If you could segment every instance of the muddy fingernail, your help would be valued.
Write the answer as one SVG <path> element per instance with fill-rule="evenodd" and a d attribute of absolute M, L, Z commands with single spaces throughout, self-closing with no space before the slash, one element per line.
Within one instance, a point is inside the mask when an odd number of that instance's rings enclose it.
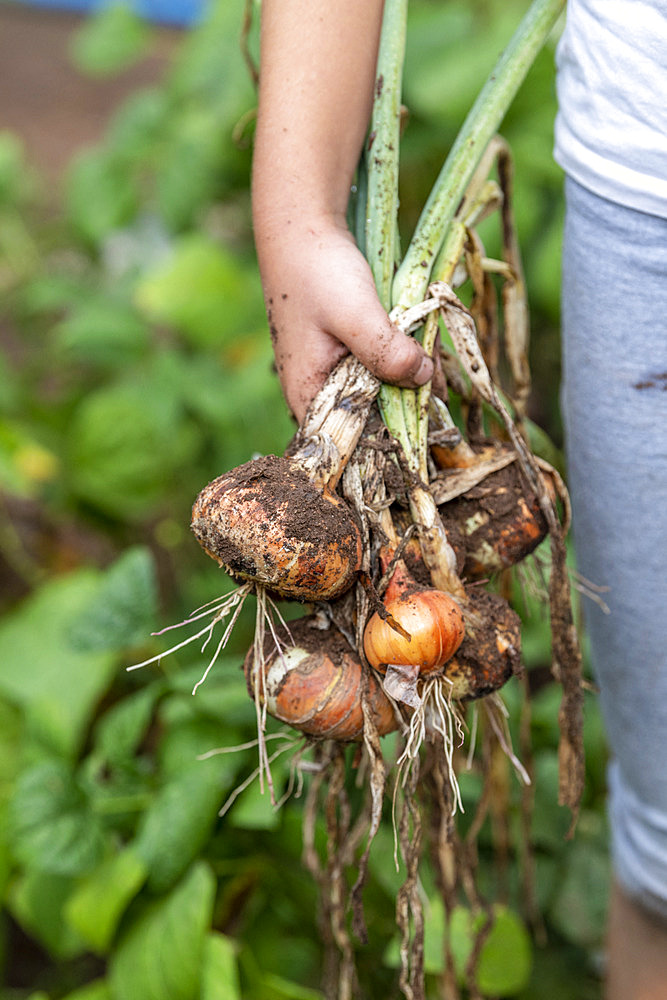
<path fill-rule="evenodd" d="M 426 354 L 422 359 L 419 367 L 414 376 L 415 385 L 422 386 L 432 378 L 434 370 L 434 366 L 432 361 Z"/>

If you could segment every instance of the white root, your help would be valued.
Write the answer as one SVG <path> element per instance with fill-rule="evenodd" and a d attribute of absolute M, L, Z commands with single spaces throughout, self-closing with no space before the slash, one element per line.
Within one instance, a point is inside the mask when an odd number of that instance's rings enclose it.
<path fill-rule="evenodd" d="M 499 695 L 495 692 L 484 700 L 484 705 L 489 722 L 501 748 L 513 766 L 521 782 L 527 786 L 531 786 L 531 779 L 524 766 L 514 752 L 512 746 L 508 723 L 508 711 Z"/>
<path fill-rule="evenodd" d="M 208 624 L 198 632 L 168 649 L 140 662 L 127 667 L 128 672 L 159 662 L 166 656 L 170 655 L 205 636 L 207 636 L 201 648 L 203 652 L 211 639 L 215 626 L 227 618 L 233 612 L 232 617 L 202 677 L 193 688 L 193 694 L 206 677 L 215 662 L 227 643 L 247 597 L 254 591 L 254 585 L 249 583 L 238 587 L 223 598 L 217 598 L 198 609 L 180 623 L 166 627 L 153 635 L 161 635 L 170 630 L 182 627 L 204 618 L 210 618 Z"/>

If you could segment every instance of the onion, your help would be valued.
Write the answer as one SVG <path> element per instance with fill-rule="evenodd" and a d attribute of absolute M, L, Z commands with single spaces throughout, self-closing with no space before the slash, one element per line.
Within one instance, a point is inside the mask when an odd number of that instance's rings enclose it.
<path fill-rule="evenodd" d="M 443 675 L 448 685 L 450 697 L 456 700 L 467 701 L 479 699 L 500 689 L 512 675 L 521 671 L 521 620 L 502 596 L 478 589 L 470 595 L 466 616 L 466 629 L 463 641 L 453 657 L 446 663 Z"/>
<path fill-rule="evenodd" d="M 358 526 L 347 505 L 325 486 L 320 487 L 304 472 L 296 460 L 287 457 L 267 456 L 249 462 L 215 479 L 202 490 L 192 508 L 192 530 L 205 551 L 234 577 L 255 581 L 283 596 L 303 601 L 324 601 L 339 596 L 352 585 L 361 566 L 362 544 Z"/>
<path fill-rule="evenodd" d="M 257 665 L 254 651 L 250 650 L 245 661 L 244 670 L 251 697 L 259 690 L 259 698 L 272 716 L 313 737 L 333 739 L 343 742 L 360 740 L 363 735 L 364 720 L 361 700 L 363 684 L 367 682 L 369 704 L 379 735 L 384 735 L 396 729 L 397 722 L 393 706 L 372 673 L 363 667 L 358 657 L 341 634 L 332 629 L 322 631 L 311 617 L 289 625 L 289 632 L 279 629 L 278 638 L 285 647 L 279 650 L 272 635 L 266 638 L 263 664 Z"/>
<path fill-rule="evenodd" d="M 445 525 L 454 538 L 463 536 L 465 551 L 462 574 L 468 580 L 481 579 L 515 565 L 529 555 L 547 535 L 547 525 L 537 497 L 524 486 L 517 464 L 513 464 L 491 474 L 480 483 L 461 496 L 451 500 L 439 508 Z"/>
<path fill-rule="evenodd" d="M 385 607 L 392 620 L 385 619 L 376 611 L 367 624 L 364 634 L 364 651 L 370 665 L 384 673 L 388 665 L 418 666 L 420 676 L 425 676 L 441 669 L 457 650 L 464 638 L 464 622 L 460 607 L 449 595 L 437 590 L 420 589 L 410 593 L 404 593 L 385 601 Z M 391 620 L 399 625 L 404 632 L 399 632 Z"/>
<path fill-rule="evenodd" d="M 416 708 L 420 703 L 418 681 L 439 672 L 456 651 L 464 638 L 465 626 L 460 604 L 445 592 L 415 584 L 402 560 L 398 560 L 384 598 L 384 613 L 374 612 L 365 627 L 363 641 L 365 655 L 370 665 L 385 675 L 383 687 L 395 699 Z M 386 562 L 387 554 L 380 558 Z"/>

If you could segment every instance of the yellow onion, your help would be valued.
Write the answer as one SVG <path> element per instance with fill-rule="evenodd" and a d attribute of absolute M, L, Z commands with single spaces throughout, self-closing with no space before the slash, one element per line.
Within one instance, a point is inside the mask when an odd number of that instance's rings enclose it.
<path fill-rule="evenodd" d="M 234 577 L 258 582 L 282 596 L 303 601 L 330 600 L 345 592 L 352 584 L 361 565 L 362 545 L 359 529 L 348 507 L 336 494 L 315 484 L 293 458 L 266 456 L 247 463 L 210 482 L 197 497 L 192 512 L 192 530 L 205 551 Z"/>
<path fill-rule="evenodd" d="M 464 620 L 459 604 L 447 594 L 437 590 L 420 589 L 412 592 L 405 592 L 385 601 L 385 607 L 392 620 L 385 619 L 376 611 L 367 624 L 364 634 L 364 651 L 370 665 L 384 673 L 388 665 L 418 666 L 420 676 L 425 676 L 441 669 L 457 650 L 464 638 Z M 395 622 L 401 627 L 402 633 L 396 629 Z"/>
<path fill-rule="evenodd" d="M 264 664 L 257 666 L 254 651 L 250 650 L 243 666 L 250 694 L 265 703 L 269 714 L 310 736 L 344 742 L 361 740 L 363 733 L 362 689 L 368 683 L 369 706 L 379 734 L 384 735 L 398 728 L 394 708 L 371 671 L 363 667 L 356 653 L 340 633 L 333 629 L 322 630 L 308 618 L 289 625 L 289 633 L 280 629 L 281 650 L 277 649 L 273 636 L 267 636 L 264 654 Z M 263 679 L 256 680 L 259 671 L 263 671 Z"/>
<path fill-rule="evenodd" d="M 383 688 L 394 699 L 415 708 L 420 704 L 419 683 L 428 676 L 437 675 L 459 647 L 465 634 L 465 625 L 461 609 L 457 601 L 444 592 L 416 584 L 403 561 L 398 560 L 384 598 L 384 613 L 374 612 L 365 626 L 363 642 L 365 655 L 370 665 L 384 675 Z M 387 552 L 381 554 L 381 561 L 386 563 L 388 556 Z"/>

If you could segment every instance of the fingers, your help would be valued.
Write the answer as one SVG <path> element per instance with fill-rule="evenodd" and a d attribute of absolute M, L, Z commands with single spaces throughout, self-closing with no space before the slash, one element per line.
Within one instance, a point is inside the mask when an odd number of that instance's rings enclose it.
<path fill-rule="evenodd" d="M 417 388 L 433 378 L 434 365 L 432 360 L 417 341 L 405 334 L 391 322 L 379 303 L 373 305 L 373 311 L 368 306 L 354 325 L 340 325 L 336 335 L 364 365 L 382 381 L 408 388 Z"/>
<path fill-rule="evenodd" d="M 280 338 L 274 346 L 276 367 L 286 401 L 292 413 L 299 424 L 303 421 L 308 406 L 325 382 L 330 372 L 349 351 L 342 343 L 329 335 L 316 330 L 312 330 L 301 340 L 289 337 Z"/>
<path fill-rule="evenodd" d="M 407 388 L 415 388 L 428 382 L 434 375 L 434 364 L 418 342 L 405 334 L 391 322 L 377 295 L 370 268 L 347 233 L 308 231 L 292 244 L 290 252 L 281 253 L 278 267 L 275 250 L 264 260 L 263 281 L 277 370 L 287 402 L 297 420 L 301 422 L 309 404 L 339 360 L 350 351 L 381 381 Z"/>
<path fill-rule="evenodd" d="M 344 345 L 374 374 L 382 381 L 408 388 L 415 388 L 426 383 L 432 377 L 434 369 L 433 361 L 415 339 L 403 333 L 390 319 L 379 301 L 368 264 L 355 248 L 351 253 L 347 244 L 344 254 L 344 266 L 339 269 L 337 283 L 332 286 L 331 294 L 320 296 L 319 326 Z"/>

